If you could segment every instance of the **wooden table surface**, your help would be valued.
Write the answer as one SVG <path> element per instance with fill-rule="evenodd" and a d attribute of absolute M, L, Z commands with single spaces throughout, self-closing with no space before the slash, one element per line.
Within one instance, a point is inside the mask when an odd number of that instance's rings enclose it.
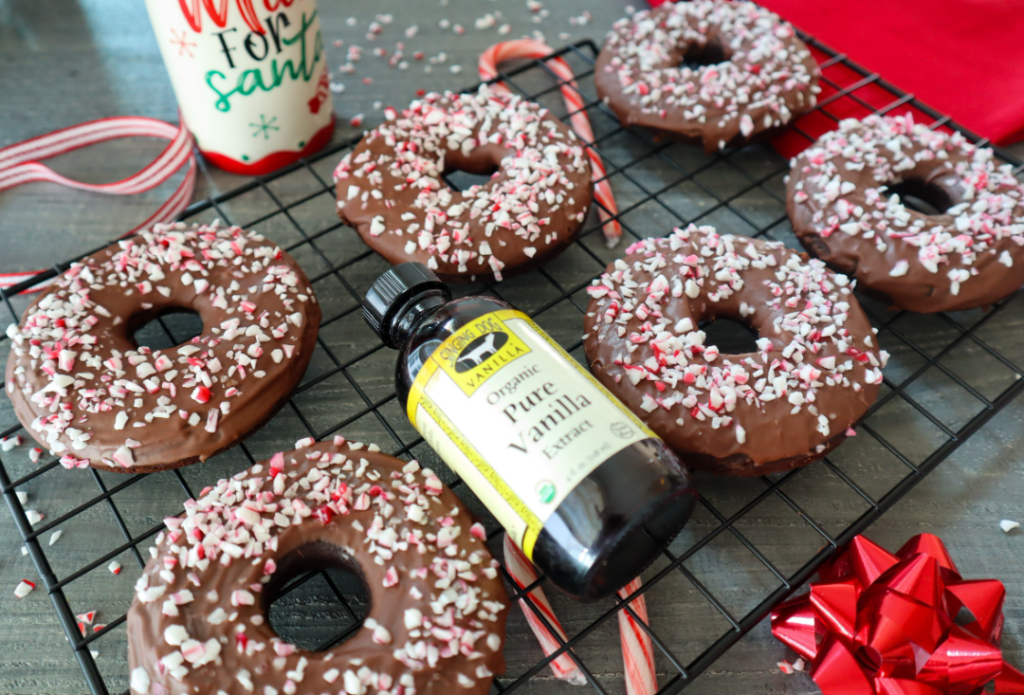
<path fill-rule="evenodd" d="M 97 117 L 135 114 L 176 121 L 175 102 L 141 1 L 131 0 L 0 0 L 0 146 Z M 335 75 L 348 89 L 333 99 L 339 119 L 337 140 L 356 134 L 347 119 L 364 112 L 368 126 L 381 119 L 374 102 L 402 105 L 419 89 L 457 88 L 474 83 L 476 55 L 499 38 L 495 28 L 476 30 L 473 22 L 487 13 L 502 13 L 497 24 L 510 23 L 512 37 L 540 30 L 554 47 L 588 36 L 599 41 L 612 22 L 627 12 L 624 0 L 547 0 L 549 15 L 537 24 L 522 0 L 499 2 L 479 0 L 378 0 L 372 3 L 344 3 L 321 0 L 320 9 L 330 65 L 343 63 L 343 52 L 330 46 L 337 39 L 367 48 L 356 75 Z M 1012 404 L 872 527 L 869 536 L 893 551 L 911 535 L 928 530 L 941 536 L 967 576 L 1000 578 L 1007 586 L 1005 654 L 1012 663 L 1024 666 L 1024 533 L 1002 533 L 1000 519 L 1024 519 L 1024 401 Z M 108 199 L 40 183 L 0 194 L 0 273 L 40 268 L 91 249 L 139 223 L 162 201 L 177 178 L 154 191 L 131 198 Z M 39 590 L 19 601 L 11 594 L 19 579 L 35 577 L 30 561 L 19 553 L 19 536 L 6 512 L 0 512 L 0 694 L 57 695 L 87 692 L 84 682 L 45 593 Z M 688 688 L 693 694 L 814 693 L 818 691 L 807 675 L 782 676 L 775 662 L 791 657 L 762 623 Z M 160 150 L 160 143 L 134 139 L 64 156 L 52 162 L 61 173 L 94 183 L 117 180 L 137 170 Z M 652 623 L 683 645 L 708 617 L 696 592 L 658 587 L 648 600 Z M 767 508 L 748 519 L 751 534 L 772 545 L 779 567 L 799 567 L 809 553 L 785 511 Z M 610 692 L 623 692 L 615 629 L 606 629 L 587 639 L 595 674 Z M 392 49 L 398 40 L 406 41 L 406 53 L 421 49 L 431 56 L 445 50 L 448 61 L 425 74 L 422 62 L 405 72 L 389 68 L 369 51 L 376 44 Z M 69 568 L 121 541 L 82 515 L 90 537 L 73 543 L 74 529 L 65 534 Z M 34 504 L 44 511 L 67 509 L 76 498 L 75 481 L 65 475 L 47 475 L 35 492 Z M 139 485 L 125 503 L 139 511 L 140 522 L 174 510 L 161 508 L 161 489 Z M 510 662 L 523 664 L 536 657 L 520 615 L 510 623 Z M 103 648 L 97 660 L 105 676 L 124 687 L 127 667 L 123 648 Z M 204 168 L 195 198 L 231 189 L 246 179 Z M 701 477 L 705 492 L 728 505 L 730 492 L 747 484 Z M 850 520 L 841 504 L 823 500 L 814 508 L 817 517 L 841 526 Z M 379 11 L 396 17 L 375 43 L 365 40 L 366 26 Z M 570 634 L 586 625 L 586 611 L 558 601 Z M 1006 329 L 1024 332 L 1024 303 L 1019 299 L 1007 313 Z M 711 558 L 701 574 L 707 582 L 730 582 Z M 0 430 L 14 423 L 8 400 L 0 399 Z M 465 25 L 462 37 L 438 26 L 443 17 Z M 559 690 L 549 679 L 536 679 L 526 691 Z M 420 27 L 416 39 L 405 39 L 401 32 L 412 23 Z M 132 576 L 124 580 L 125 601 L 129 601 Z M 354 28 L 345 22 L 350 14 L 358 21 Z M 49 550 L 51 557 L 60 557 L 59 546 Z M 120 581 L 106 574 L 97 581 Z M 1003 344 L 1020 346 L 1011 336 Z"/>

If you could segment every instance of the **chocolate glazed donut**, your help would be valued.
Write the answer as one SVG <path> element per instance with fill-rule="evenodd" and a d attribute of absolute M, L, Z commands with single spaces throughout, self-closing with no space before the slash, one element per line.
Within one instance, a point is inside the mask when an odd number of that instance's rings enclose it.
<path fill-rule="evenodd" d="M 846 119 L 793 160 L 787 186 L 787 210 L 795 232 L 806 249 L 835 269 L 856 278 L 860 289 L 904 309 L 925 313 L 969 309 L 987 305 L 1018 289 L 1024 281 L 1024 188 L 1013 175 L 1009 165 L 998 165 L 990 148 L 976 147 L 959 134 L 935 131 L 914 122 L 910 113 L 902 117 L 870 116 L 862 120 Z M 889 188 L 898 185 L 922 198 L 931 198 L 943 211 L 932 216 L 910 208 Z"/>
<path fill-rule="evenodd" d="M 429 470 L 380 453 L 376 446 L 350 443 L 339 436 L 332 442 L 299 441 L 295 451 L 278 455 L 208 489 L 200 499 L 186 503 L 186 516 L 166 519 L 168 530 L 158 535 L 127 618 L 132 693 L 139 695 L 226 695 L 318 693 L 413 695 L 486 694 L 494 673 L 504 673 L 502 650 L 508 605 L 504 586 L 484 541 L 484 532 L 458 497 Z M 326 566 L 343 566 L 361 577 L 370 596 L 370 610 L 359 631 L 345 642 L 322 653 L 300 649 L 276 636 L 267 619 L 268 608 L 283 585 L 302 571 Z"/>
<path fill-rule="evenodd" d="M 208 459 L 254 431 L 277 412 L 303 374 L 314 350 L 321 312 L 305 274 L 294 260 L 263 236 L 234 227 L 188 226 L 180 223 L 148 230 L 83 259 L 54 281 L 26 311 L 19 325 L 7 328 L 13 345 L 7 364 L 6 390 L 25 429 L 44 447 L 59 455 L 65 468 L 90 466 L 117 472 L 147 472 L 173 468 Z M 203 333 L 184 344 L 163 351 L 135 345 L 133 332 L 152 318 L 175 311 L 195 311 L 203 321 Z"/>
<path fill-rule="evenodd" d="M 485 85 L 476 94 L 431 93 L 399 113 L 388 108 L 385 123 L 369 133 L 334 171 L 339 215 L 373 249 L 394 265 L 413 260 L 427 265 L 446 282 L 505 276 L 529 270 L 562 251 L 576 238 L 592 201 L 590 164 L 583 146 L 573 131 L 539 105 L 511 95 L 491 93 Z M 450 189 L 440 175 L 456 170 L 493 175 L 488 183 L 459 191 Z"/>
<path fill-rule="evenodd" d="M 704 1 L 667 3 L 616 22 L 595 64 L 596 91 L 625 125 L 639 125 L 673 139 L 703 144 L 708 153 L 734 145 L 781 127 L 814 106 L 818 92 L 819 67 L 807 47 L 796 35 L 792 26 L 780 20 L 778 16 L 749 2 Z M 680 63 L 689 56 L 705 63 L 693 68 Z"/>
<path fill-rule="evenodd" d="M 828 272 L 820 261 L 806 260 L 778 243 L 716 233 L 712 227 L 690 227 L 663 238 L 638 241 L 587 290 L 592 298 L 585 320 L 584 349 L 593 374 L 690 464 L 720 473 L 739 476 L 761 475 L 807 465 L 838 445 L 876 399 L 887 354 L 877 349 L 873 329 L 854 297 L 846 277 Z M 707 343 L 699 322 L 727 317 L 743 321 L 759 332 L 756 353 L 726 355 Z"/>

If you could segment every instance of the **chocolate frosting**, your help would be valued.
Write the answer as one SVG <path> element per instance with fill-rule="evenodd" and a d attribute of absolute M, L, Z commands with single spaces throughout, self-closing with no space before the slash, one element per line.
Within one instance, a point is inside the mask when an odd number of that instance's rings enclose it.
<path fill-rule="evenodd" d="M 6 386 L 19 420 L 41 445 L 56 453 L 66 468 L 87 466 L 119 472 L 143 472 L 176 467 L 206 459 L 238 442 L 272 416 L 304 373 L 315 346 L 321 312 L 307 278 L 296 262 L 269 240 L 236 227 L 188 226 L 180 223 L 148 230 L 75 263 L 29 306 L 19 325 L 7 329 L 13 344 L 7 365 Z M 203 334 L 168 351 L 135 346 L 132 333 L 151 319 L 173 310 L 193 310 L 203 319 Z"/>
<path fill-rule="evenodd" d="M 503 583 L 485 543 L 483 529 L 459 499 L 430 471 L 383 454 L 376 446 L 345 442 L 340 436 L 332 442 L 299 441 L 295 451 L 280 454 L 212 487 L 199 500 L 186 503 L 186 516 L 164 520 L 169 529 L 158 536 L 128 615 L 129 660 L 133 693 L 158 695 L 327 693 L 413 695 L 486 694 L 494 673 L 505 672 L 502 651 L 508 603 Z M 361 629 L 347 641 L 324 652 L 305 651 L 278 638 L 267 621 L 267 609 L 278 589 L 299 571 L 326 565 L 345 565 L 361 575 L 370 594 L 370 609 Z"/>
<path fill-rule="evenodd" d="M 666 3 L 655 9 L 644 10 L 615 23 L 597 59 L 594 78 L 598 94 L 625 125 L 639 125 L 676 139 L 702 143 L 709 153 L 782 126 L 813 107 L 820 89 L 818 85 L 819 67 L 805 44 L 798 38 L 792 26 L 752 2 L 705 1 Z M 693 68 L 679 65 L 685 57 L 714 57 L 718 62 Z"/>
<path fill-rule="evenodd" d="M 806 260 L 779 243 L 716 233 L 713 228 L 692 226 L 664 238 L 638 241 L 587 290 L 592 297 L 585 320 L 584 350 L 593 374 L 690 464 L 733 475 L 758 475 L 808 464 L 838 444 L 876 398 L 887 354 L 877 349 L 873 329 L 852 293 L 847 278 L 827 271 L 819 260 Z M 717 347 L 707 345 L 699 322 L 725 317 L 743 321 L 759 332 L 758 351 L 738 355 L 719 354 Z"/>
<path fill-rule="evenodd" d="M 989 304 L 1016 290 L 1024 281 L 1024 188 L 1013 175 L 1009 165 L 998 165 L 990 148 L 976 147 L 958 133 L 951 134 L 914 123 L 910 112 L 903 116 L 843 120 L 836 131 L 827 133 L 794 160 L 787 186 L 787 210 L 795 232 L 807 250 L 841 272 L 856 277 L 862 290 L 888 300 L 899 308 L 925 313 L 969 309 Z M 886 196 L 886 187 L 909 181 L 926 195 L 928 186 L 945 198 L 948 209 L 934 216 L 906 207 L 897 195 Z"/>
<path fill-rule="evenodd" d="M 542 107 L 517 96 L 493 92 L 485 84 L 476 94 L 430 93 L 399 113 L 388 109 L 386 122 L 368 134 L 334 171 L 339 217 L 356 230 L 368 245 L 394 265 L 413 260 L 425 264 L 445 281 L 497 278 L 529 269 L 559 253 L 576 238 L 591 203 L 591 169 L 584 147 L 573 131 Z M 456 170 L 493 175 L 488 183 L 457 192 L 446 185 L 440 174 Z"/>

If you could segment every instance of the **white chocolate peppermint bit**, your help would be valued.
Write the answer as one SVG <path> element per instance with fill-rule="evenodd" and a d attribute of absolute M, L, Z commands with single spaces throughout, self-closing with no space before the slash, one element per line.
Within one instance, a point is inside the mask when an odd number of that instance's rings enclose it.
<path fill-rule="evenodd" d="M 398 209 L 392 216 L 376 215 L 367 222 L 370 236 L 393 235 L 405 240 L 406 253 L 428 252 L 427 264 L 437 270 L 439 260 L 451 268 L 449 272 L 494 274 L 500 281 L 502 268 L 512 255 L 506 246 L 529 244 L 534 251 L 560 245 L 569 230 L 556 227 L 551 216 L 590 198 L 590 193 L 573 183 L 583 174 L 589 178 L 590 164 L 584 149 L 574 133 L 537 104 L 513 95 L 495 93 L 484 86 L 474 94 L 430 93 L 367 134 L 355 152 L 341 161 L 334 173 L 335 183 L 342 182 L 343 215 L 350 219 L 371 205 Z M 462 192 L 453 190 L 441 179 L 448 158 L 465 157 L 481 146 L 506 151 L 498 170 L 501 176 L 484 185 L 474 185 Z M 393 195 L 410 196 L 415 195 L 410 205 L 397 202 Z M 584 209 L 574 217 L 573 224 L 583 222 Z M 386 151 L 373 155 L 381 140 Z"/>
<path fill-rule="evenodd" d="M 155 689 L 165 677 L 187 684 L 193 670 L 207 679 L 221 669 L 231 673 L 228 692 L 340 692 L 355 695 L 376 692 L 415 692 L 415 674 L 446 668 L 459 670 L 464 687 L 474 687 L 493 676 L 484 660 L 500 649 L 502 638 L 495 623 L 507 608 L 503 593 L 494 594 L 496 572 L 487 582 L 477 577 L 497 564 L 487 556 L 483 528 L 459 508 L 430 489 L 437 474 L 413 461 L 401 466 L 379 463 L 379 446 L 348 442 L 338 436 L 333 445 L 300 439 L 294 452 L 276 454 L 269 460 L 208 488 L 199 499 L 185 502 L 185 515 L 166 518 L 150 561 L 135 587 L 137 604 L 132 608 L 159 622 L 158 642 L 149 645 L 159 665 L 144 668 Z M 380 653 L 348 659 L 344 652 L 310 660 L 293 645 L 251 627 L 265 624 L 260 594 L 278 571 L 279 543 L 291 545 L 297 542 L 334 542 L 344 553 L 383 580 L 363 627 Z M 398 616 L 396 624 L 382 625 L 374 615 Z M 384 607 L 389 602 L 414 606 L 404 610 Z M 219 582 L 215 588 L 201 586 L 215 576 Z"/>
<path fill-rule="evenodd" d="M 201 226 L 191 228 L 181 223 L 154 227 L 71 266 L 24 316 L 19 326 L 11 326 L 13 377 L 7 388 L 31 410 L 31 431 L 70 469 L 95 464 L 135 471 L 149 425 L 183 419 L 189 427 L 216 434 L 224 423 L 220 413 L 195 406 L 213 402 L 226 414 L 230 409 L 229 401 L 255 386 L 252 380 L 294 354 L 304 315 L 300 309 L 315 298 L 279 249 L 258 234 L 235 227 Z M 205 327 L 203 334 L 180 346 L 166 350 L 133 347 L 119 335 L 128 316 L 111 317 L 110 306 L 117 302 L 144 312 L 154 307 L 147 296 L 155 290 L 165 297 L 186 294 L 182 301 L 187 305 L 194 291 L 226 318 L 218 325 Z M 198 414 L 178 409 L 186 395 Z M 210 283 L 213 275 L 220 279 L 216 287 Z"/>
<path fill-rule="evenodd" d="M 130 681 L 130 687 L 131 691 L 143 695 L 148 695 L 150 692 L 150 678 L 144 667 L 138 667 L 132 670 Z"/>
<path fill-rule="evenodd" d="M 645 390 L 640 408 L 649 413 L 662 409 L 677 415 L 680 426 L 690 419 L 708 422 L 713 429 L 731 429 L 740 445 L 748 441 L 747 431 L 733 415 L 741 403 L 761 410 L 769 402 L 785 399 L 794 414 L 804 409 L 817 418 L 817 428 L 823 437 L 836 435 L 828 416 L 817 409 L 818 396 L 826 389 L 861 390 L 865 384 L 880 384 L 888 354 L 863 344 L 846 326 L 853 297 L 848 278 L 828 271 L 820 260 L 803 261 L 781 244 L 716 233 L 713 228 L 691 226 L 685 230 L 677 229 L 666 239 L 645 239 L 626 249 L 631 263 L 621 259 L 588 288 L 589 295 L 599 301 L 590 317 L 600 325 L 614 326 L 627 348 L 614 362 L 616 377 L 657 388 Z M 767 308 L 777 314 L 757 342 L 757 352 L 737 356 L 720 355 L 717 346 L 706 344 L 706 336 L 689 317 L 673 319 L 679 310 L 667 308 L 684 295 L 711 305 L 729 299 L 744 288 L 748 270 L 771 273 L 765 284 Z M 756 309 L 741 302 L 740 313 L 752 315 Z M 863 365 L 863 385 L 856 376 L 856 364 Z M 634 355 L 643 346 L 640 358 Z"/>
<path fill-rule="evenodd" d="M 810 217 L 816 232 L 826 239 L 836 233 L 859 236 L 884 254 L 891 245 L 912 250 L 911 261 L 901 258 L 889 270 L 890 277 L 902 277 L 915 268 L 949 277 L 951 294 L 958 295 L 964 282 L 974 282 L 979 273 L 978 266 L 990 258 L 1010 268 L 1014 262 L 1009 252 L 995 248 L 1000 241 L 1011 239 L 1016 249 L 1024 245 L 1024 186 L 1016 179 L 1009 164 L 998 164 L 991 148 L 975 146 L 958 132 L 949 133 L 915 122 L 910 112 L 902 116 L 869 116 L 861 120 L 844 119 L 836 130 L 826 133 L 792 162 L 801 180 L 796 186 L 795 198 L 798 203 L 808 202 L 814 211 Z M 903 182 L 905 175 L 923 164 L 938 170 L 928 177 L 946 181 L 943 185 L 957 189 L 962 200 L 940 215 L 927 215 L 907 207 L 897 194 L 887 195 L 887 187 Z M 853 201 L 846 198 L 857 189 L 852 179 L 863 180 L 865 170 L 875 185 L 860 190 Z"/>
<path fill-rule="evenodd" d="M 715 145 L 721 150 L 736 134 L 747 138 L 754 132 L 786 124 L 797 114 L 814 106 L 818 92 L 816 64 L 806 46 L 796 36 L 792 26 L 780 20 L 777 15 L 750 2 L 703 1 L 668 3 L 654 10 L 643 10 L 614 24 L 603 50 L 599 68 L 613 75 L 629 109 L 637 109 L 655 123 L 665 122 L 666 129 L 674 129 L 674 122 L 682 122 L 685 130 L 724 134 Z M 679 64 L 679 56 L 685 46 L 687 53 L 698 53 L 709 44 L 709 39 L 718 43 L 727 59 L 694 68 Z"/>

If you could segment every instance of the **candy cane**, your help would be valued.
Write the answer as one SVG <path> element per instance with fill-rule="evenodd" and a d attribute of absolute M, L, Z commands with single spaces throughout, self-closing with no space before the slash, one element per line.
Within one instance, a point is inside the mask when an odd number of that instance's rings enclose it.
<path fill-rule="evenodd" d="M 561 641 L 557 640 L 532 609 L 521 601 L 520 606 L 545 655 L 549 655 L 555 651 L 567 640 L 566 636 L 541 587 L 536 587 L 526 595 L 525 599 L 531 602 L 544 616 Z M 538 576 L 532 564 L 515 543 L 505 534 L 504 539 L 504 554 L 506 567 L 510 575 L 520 590 L 535 582 Z M 548 664 L 556 677 L 575 685 L 584 685 L 587 681 L 568 653 L 563 653 Z"/>
<path fill-rule="evenodd" d="M 619 611 L 618 616 L 623 653 L 624 668 L 628 695 L 653 695 L 657 690 L 652 639 L 639 625 L 634 617 L 624 608 Z M 648 616 L 644 596 L 640 595 L 628 605 L 644 624 L 648 624 Z M 642 583 L 639 577 L 618 591 L 619 598 L 624 599 L 641 588 Z"/>
<path fill-rule="evenodd" d="M 595 181 L 595 197 L 599 204 L 599 213 L 603 223 L 603 230 L 609 247 L 615 247 L 622 235 L 621 226 L 617 220 L 618 210 L 603 162 L 597 152 L 591 146 L 594 141 L 594 135 L 570 66 L 562 58 L 553 58 L 545 62 L 564 83 L 560 88 L 570 114 L 570 122 L 574 131 L 587 146 L 586 150 L 592 166 L 592 174 Z M 541 42 L 529 39 L 520 39 L 498 43 L 485 50 L 479 58 L 478 71 L 482 80 L 489 80 L 498 77 L 497 65 L 504 61 L 517 58 L 544 58 L 553 53 L 553 49 Z M 497 83 L 492 87 L 497 90 L 510 91 L 503 83 Z"/>
<path fill-rule="evenodd" d="M 33 182 L 50 182 L 76 189 L 115 195 L 131 195 L 149 190 L 166 181 L 185 164 L 189 165 L 184 178 L 168 199 L 144 222 L 123 236 L 128 236 L 158 223 L 172 221 L 191 202 L 196 176 L 196 161 L 192 148 L 192 136 L 186 128 L 147 117 L 111 117 L 85 123 L 60 130 L 0 149 L 0 191 Z M 153 137 L 169 140 L 169 144 L 155 160 L 134 175 L 120 181 L 104 184 L 89 184 L 73 180 L 56 173 L 38 161 L 99 143 L 127 137 Z M 0 289 L 5 289 L 31 278 L 43 271 L 0 274 Z M 34 286 L 33 291 L 41 289 L 45 284 Z"/>

